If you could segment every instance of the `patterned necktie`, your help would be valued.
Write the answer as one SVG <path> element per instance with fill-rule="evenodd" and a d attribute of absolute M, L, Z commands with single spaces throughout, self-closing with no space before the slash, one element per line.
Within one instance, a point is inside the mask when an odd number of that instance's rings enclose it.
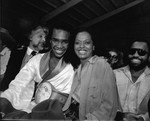
<path fill-rule="evenodd" d="M 31 51 L 33 52 L 29 55 L 32 55 L 32 57 L 38 53 L 35 51 Z"/>

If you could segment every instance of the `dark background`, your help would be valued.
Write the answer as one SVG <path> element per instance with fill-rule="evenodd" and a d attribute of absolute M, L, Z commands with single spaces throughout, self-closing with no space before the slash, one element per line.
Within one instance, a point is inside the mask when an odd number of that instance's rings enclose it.
<path fill-rule="evenodd" d="M 128 41 L 139 38 L 144 38 L 150 40 L 150 0 L 145 0 L 145 2 L 143 2 L 128 9 L 119 13 L 100 22 L 94 25 L 88 27 L 94 34 L 94 39 L 96 46 L 96 53 L 103 54 L 105 49 L 108 47 L 116 47 L 120 49 L 122 49 L 126 48 L 126 45 Z M 16 40 L 19 43 L 24 43 L 26 40 L 25 36 L 31 25 L 36 22 L 39 23 L 42 18 L 45 14 L 45 13 L 22 1 L 25 1 L 23 0 L 0 0 L 0 26 L 7 29 L 10 33 Z M 48 23 L 52 23 L 51 21 Z M 47 25 L 50 26 L 52 25 Z"/>

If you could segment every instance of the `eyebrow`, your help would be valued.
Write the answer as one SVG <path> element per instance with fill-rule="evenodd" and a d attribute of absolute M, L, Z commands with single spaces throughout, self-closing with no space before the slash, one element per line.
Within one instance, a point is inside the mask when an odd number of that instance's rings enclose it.
<path fill-rule="evenodd" d="M 84 39 L 84 41 L 91 41 L 92 43 L 92 40 L 90 39 Z M 79 39 L 74 39 L 77 41 L 82 41 Z"/>
<path fill-rule="evenodd" d="M 52 38 L 52 39 L 64 41 L 69 41 L 69 39 L 62 39 Z"/>

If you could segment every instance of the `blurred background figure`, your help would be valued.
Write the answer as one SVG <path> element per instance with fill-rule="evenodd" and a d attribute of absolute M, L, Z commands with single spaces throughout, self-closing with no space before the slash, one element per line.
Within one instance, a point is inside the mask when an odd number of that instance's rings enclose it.
<path fill-rule="evenodd" d="M 106 58 L 108 59 L 106 59 L 109 64 L 111 65 L 112 69 L 116 69 L 123 66 L 124 65 L 123 60 L 123 52 L 122 52 L 119 50 L 115 48 L 109 48 L 107 51 L 107 57 Z"/>
<path fill-rule="evenodd" d="M 14 46 L 16 41 L 15 40 L 9 33 L 8 30 L 4 29 L 6 28 L 1 28 L 0 26 L 0 84 L 2 79 L 3 79 L 7 66 L 11 53 L 12 49 Z"/>

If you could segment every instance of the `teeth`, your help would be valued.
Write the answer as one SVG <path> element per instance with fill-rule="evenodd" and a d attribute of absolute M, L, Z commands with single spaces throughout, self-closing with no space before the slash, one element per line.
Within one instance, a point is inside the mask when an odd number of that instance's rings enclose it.
<path fill-rule="evenodd" d="M 85 54 L 87 52 L 85 51 L 79 51 L 80 54 Z"/>
<path fill-rule="evenodd" d="M 57 53 L 62 53 L 64 51 L 56 50 Z"/>
<path fill-rule="evenodd" d="M 138 59 L 134 59 L 131 61 L 136 62 L 140 62 L 140 60 Z"/>

